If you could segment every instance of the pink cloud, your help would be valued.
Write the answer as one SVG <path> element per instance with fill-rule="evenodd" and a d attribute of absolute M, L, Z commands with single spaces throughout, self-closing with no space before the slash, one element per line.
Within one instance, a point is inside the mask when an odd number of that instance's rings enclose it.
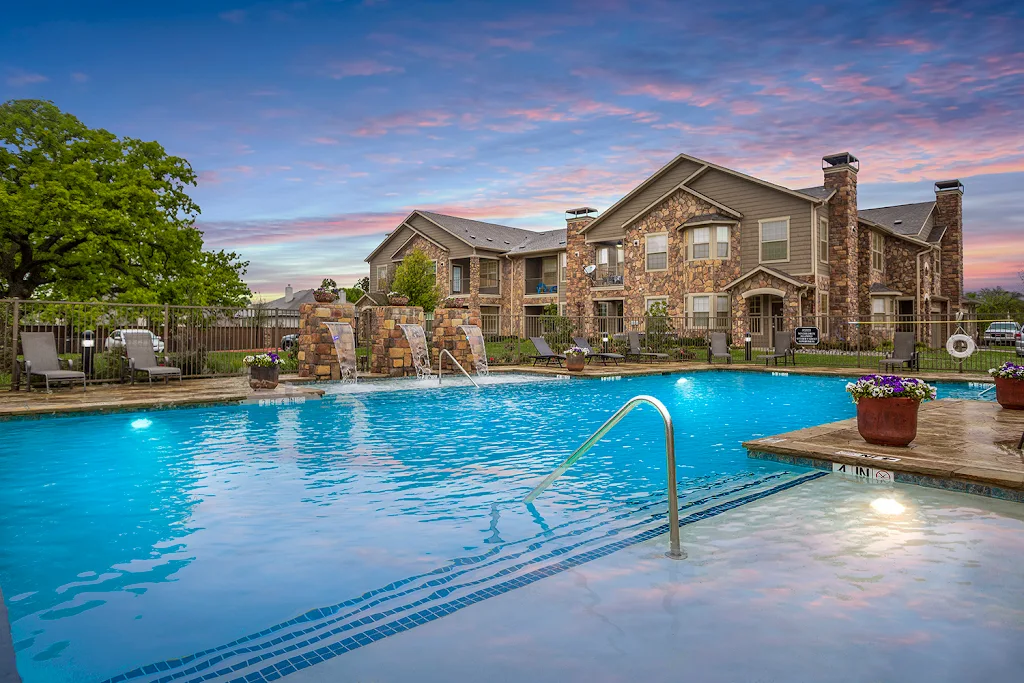
<path fill-rule="evenodd" d="M 528 41 L 509 38 L 489 38 L 487 42 L 491 47 L 502 47 L 517 51 L 527 51 L 533 49 L 534 45 Z"/>
<path fill-rule="evenodd" d="M 312 142 L 321 145 L 335 145 L 339 143 L 337 139 L 329 137 L 316 137 L 312 138 Z"/>
<path fill-rule="evenodd" d="M 400 67 L 384 64 L 375 60 L 368 59 L 343 62 L 336 62 L 329 64 L 327 68 L 329 77 L 336 79 L 341 79 L 351 77 L 362 77 L 390 73 L 400 73 L 405 70 Z"/>
<path fill-rule="evenodd" d="M 419 129 L 443 127 L 451 125 L 454 117 L 452 113 L 438 110 L 428 111 L 406 112 L 373 118 L 367 121 L 361 126 L 354 130 L 352 134 L 358 137 L 379 137 L 393 131 L 406 132 L 411 132 Z"/>

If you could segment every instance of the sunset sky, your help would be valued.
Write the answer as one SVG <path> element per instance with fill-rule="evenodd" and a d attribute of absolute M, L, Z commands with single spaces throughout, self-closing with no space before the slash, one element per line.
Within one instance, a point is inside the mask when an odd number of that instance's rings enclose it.
<path fill-rule="evenodd" d="M 347 284 L 368 273 L 364 257 L 414 207 L 540 230 L 564 226 L 563 210 L 584 204 L 604 209 L 681 151 L 794 188 L 821 184 L 820 156 L 848 149 L 861 159 L 860 208 L 930 200 L 934 180 L 956 177 L 963 180 L 967 290 L 996 285 L 1020 289 L 1024 246 L 1024 2 L 805 3 L 657 2 L 425 2 L 379 1 L 104 3 L 38 1 L 6 5 L 0 29 L 0 99 L 47 98 L 93 127 L 162 143 L 169 152 L 187 158 L 200 175 L 194 195 L 208 246 L 236 250 L 251 263 L 247 278 L 252 289 L 276 297 L 287 283 L 308 288 L 327 275 Z"/>

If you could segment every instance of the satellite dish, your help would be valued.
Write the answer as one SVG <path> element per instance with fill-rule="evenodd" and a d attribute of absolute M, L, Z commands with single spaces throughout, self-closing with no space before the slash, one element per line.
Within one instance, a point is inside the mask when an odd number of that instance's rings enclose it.
<path fill-rule="evenodd" d="M 596 265 L 587 265 L 584 269 L 584 273 L 588 275 L 593 274 L 596 270 Z"/>

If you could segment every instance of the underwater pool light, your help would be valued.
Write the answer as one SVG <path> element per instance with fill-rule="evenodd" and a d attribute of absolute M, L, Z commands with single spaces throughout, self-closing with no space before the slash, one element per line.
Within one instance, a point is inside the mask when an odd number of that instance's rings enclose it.
<path fill-rule="evenodd" d="M 877 512 L 884 515 L 899 515 L 905 511 L 905 506 L 891 498 L 879 498 L 871 502 L 871 508 Z"/>
<path fill-rule="evenodd" d="M 147 418 L 140 418 L 132 421 L 130 426 L 134 429 L 146 429 L 152 425 L 152 421 Z"/>

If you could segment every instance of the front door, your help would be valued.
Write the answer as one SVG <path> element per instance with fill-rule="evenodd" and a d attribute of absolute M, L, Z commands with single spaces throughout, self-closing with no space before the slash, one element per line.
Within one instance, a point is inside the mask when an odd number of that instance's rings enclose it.
<path fill-rule="evenodd" d="M 775 332 L 784 330 L 783 307 L 783 300 L 778 297 L 770 296 L 770 306 L 771 328 L 772 333 L 770 343 L 773 347 L 775 343 Z"/>

